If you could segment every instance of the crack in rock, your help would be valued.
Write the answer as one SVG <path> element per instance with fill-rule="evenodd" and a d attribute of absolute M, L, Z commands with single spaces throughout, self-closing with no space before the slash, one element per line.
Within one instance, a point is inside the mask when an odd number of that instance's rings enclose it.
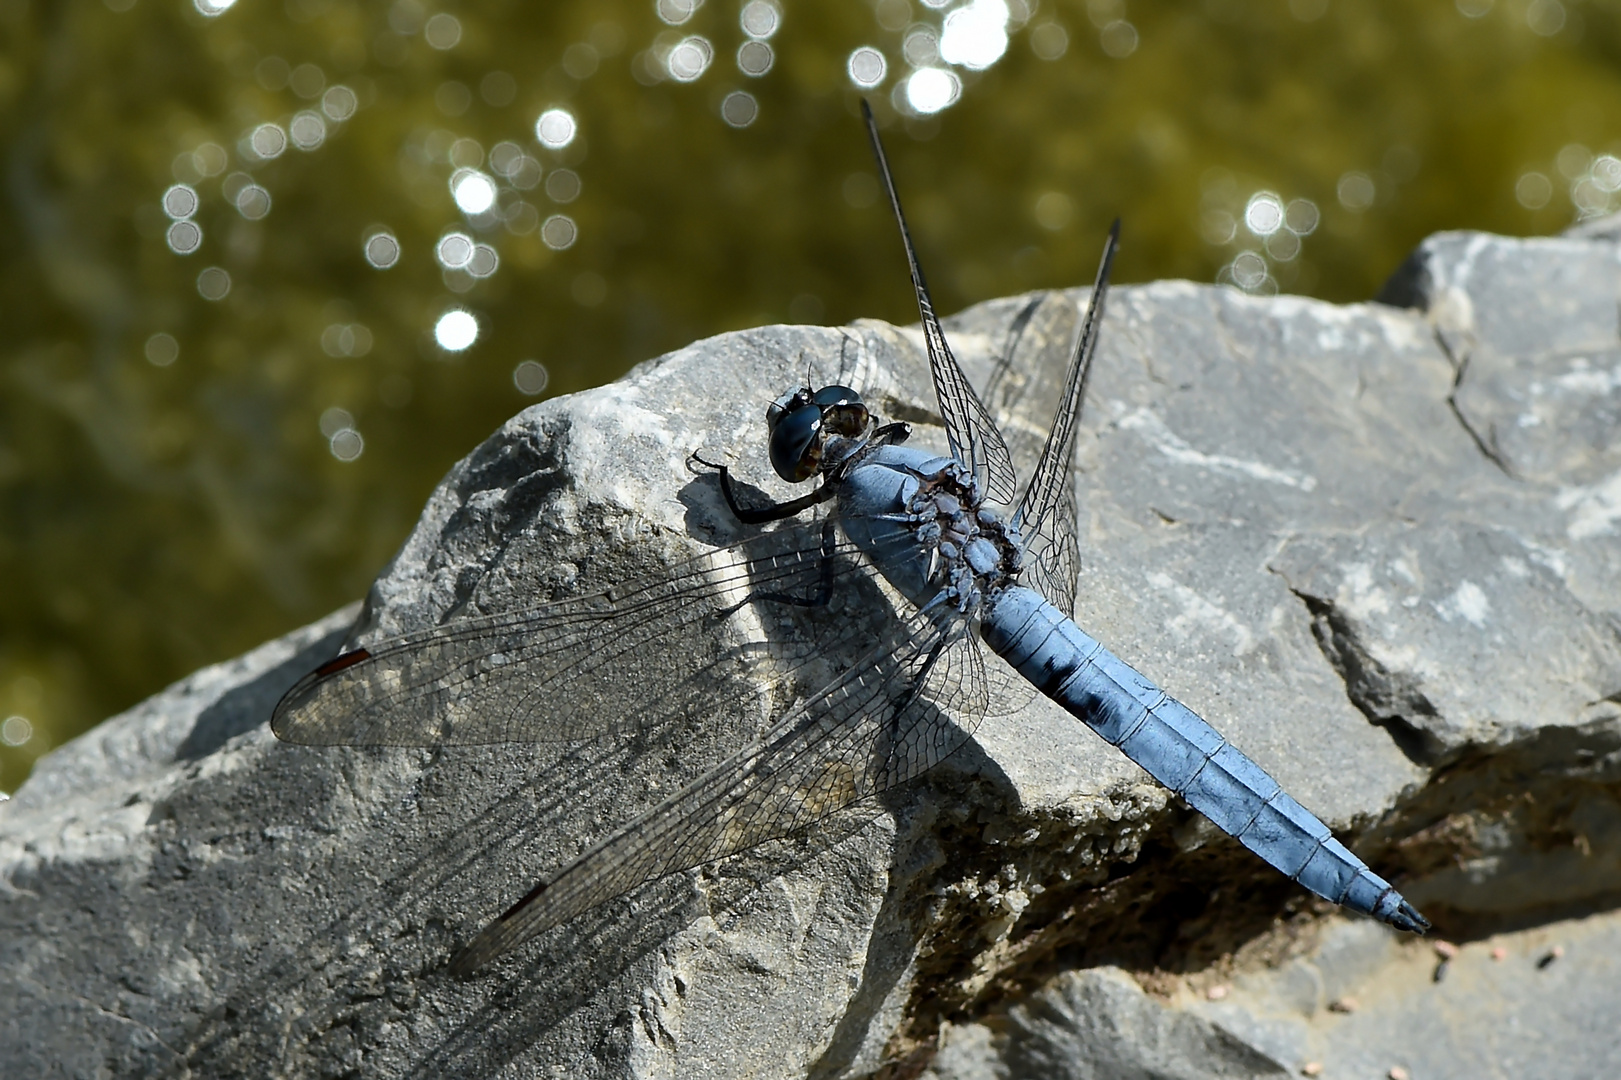
<path fill-rule="evenodd" d="M 1386 730 L 1402 753 L 1417 764 L 1432 767 L 1440 763 L 1444 750 L 1441 741 L 1431 732 L 1413 721 L 1417 717 L 1433 717 L 1439 715 L 1412 674 L 1387 669 L 1370 651 L 1359 634 L 1355 622 L 1332 601 L 1293 589 L 1310 614 L 1312 634 L 1325 658 L 1344 683 L 1348 700 L 1374 724 Z"/>

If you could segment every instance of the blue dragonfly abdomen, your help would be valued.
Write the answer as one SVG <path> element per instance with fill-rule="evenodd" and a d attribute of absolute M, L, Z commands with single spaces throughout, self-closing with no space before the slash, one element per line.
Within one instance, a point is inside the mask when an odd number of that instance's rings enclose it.
<path fill-rule="evenodd" d="M 1420 932 L 1428 925 L 1398 891 L 1334 838 L 1329 828 L 1282 789 L 1278 782 L 1193 712 L 1084 632 L 1073 620 L 1033 590 L 1015 585 L 992 597 L 981 625 L 984 641 L 1035 686 L 1259 857 L 1316 895 L 1404 930 Z"/>

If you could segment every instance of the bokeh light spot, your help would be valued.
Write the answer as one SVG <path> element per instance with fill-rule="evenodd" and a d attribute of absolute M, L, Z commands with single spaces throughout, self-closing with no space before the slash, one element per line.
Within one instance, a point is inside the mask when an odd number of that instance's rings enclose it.
<path fill-rule="evenodd" d="M 23 716 L 14 714 L 6 717 L 4 721 L 0 721 L 0 742 L 11 747 L 18 747 L 27 743 L 33 736 L 33 728 L 31 722 Z"/>
<path fill-rule="evenodd" d="M 162 198 L 162 203 L 165 214 L 172 219 L 179 220 L 191 217 L 198 209 L 199 199 L 195 190 L 187 184 L 176 184 L 167 189 Z"/>
<path fill-rule="evenodd" d="M 337 406 L 332 406 L 323 411 L 318 422 L 322 436 L 329 439 L 339 431 L 354 427 L 355 419 L 349 411 Z"/>
<path fill-rule="evenodd" d="M 1610 154 L 1604 154 L 1595 159 L 1590 167 L 1594 182 L 1603 192 L 1612 193 L 1621 189 L 1621 160 Z"/>
<path fill-rule="evenodd" d="M 204 299 L 217 302 L 224 299 L 230 292 L 232 285 L 231 277 L 227 271 L 219 267 L 207 267 L 199 274 L 197 280 L 197 290 Z"/>
<path fill-rule="evenodd" d="M 476 169 L 483 163 L 484 153 L 481 144 L 476 140 L 469 138 L 458 138 L 452 144 L 448 153 L 449 160 L 453 165 L 467 169 Z"/>
<path fill-rule="evenodd" d="M 289 86 L 297 96 L 306 99 L 312 99 L 320 95 L 326 86 L 325 74 L 317 65 L 310 63 L 303 63 L 291 71 L 288 81 Z"/>
<path fill-rule="evenodd" d="M 1342 174 L 1337 185 L 1337 196 L 1343 207 L 1354 212 L 1361 212 L 1372 206 L 1376 195 L 1376 189 L 1373 179 L 1367 174 L 1358 170 Z"/>
<path fill-rule="evenodd" d="M 1244 216 L 1245 225 L 1254 235 L 1265 238 L 1272 235 L 1282 227 L 1285 213 L 1282 201 L 1273 192 L 1261 191 L 1251 196 L 1246 205 Z"/>
<path fill-rule="evenodd" d="M 489 210 L 496 202 L 497 188 L 492 179 L 484 174 L 472 169 L 460 169 L 451 177 L 450 185 L 454 201 L 462 212 L 471 215 L 481 214 Z"/>
<path fill-rule="evenodd" d="M 329 441 L 329 449 L 333 457 L 342 462 L 352 462 L 360 457 L 364 449 L 364 439 L 358 431 L 352 428 L 343 428 L 333 434 Z"/>
<path fill-rule="evenodd" d="M 233 6 L 236 0 L 194 0 L 194 5 L 197 11 L 206 17 L 215 17 L 223 13 Z"/>
<path fill-rule="evenodd" d="M 337 85 L 327 90 L 322 99 L 322 110 L 331 120 L 340 122 L 346 120 L 352 116 L 358 107 L 358 98 L 354 91 L 347 86 Z"/>
<path fill-rule="evenodd" d="M 573 219 L 566 215 L 558 214 L 547 218 L 541 228 L 541 239 L 552 250 L 563 250 L 572 246 L 577 237 L 577 227 Z"/>
<path fill-rule="evenodd" d="M 701 5 L 703 0 L 656 0 L 655 9 L 659 18 L 668 25 L 681 25 L 688 21 Z"/>
<path fill-rule="evenodd" d="M 738 68 L 744 75 L 757 78 L 769 73 L 774 63 L 774 53 L 770 45 L 763 41 L 750 40 L 744 42 L 739 48 L 736 60 Z"/>
<path fill-rule="evenodd" d="M 1100 32 L 1100 46 L 1105 54 L 1115 59 L 1124 59 L 1136 51 L 1139 42 L 1138 32 L 1133 24 L 1124 20 L 1117 20 L 1106 25 Z"/>
<path fill-rule="evenodd" d="M 918 24 L 908 29 L 902 41 L 902 54 L 907 63 L 916 68 L 927 67 L 939 62 L 938 38 L 934 27 L 924 24 Z"/>
<path fill-rule="evenodd" d="M 1515 186 L 1516 199 L 1523 207 L 1533 210 L 1541 209 L 1550 201 L 1552 194 L 1552 185 L 1547 176 L 1539 172 L 1529 171 L 1520 176 Z"/>
<path fill-rule="evenodd" d="M 374 337 L 366 326 L 356 323 L 332 323 L 323 330 L 320 341 L 323 351 L 334 358 L 343 357 L 363 357 L 371 351 Z"/>
<path fill-rule="evenodd" d="M 475 317 L 469 311 L 458 308 L 444 312 L 436 323 L 434 330 L 434 338 L 439 347 L 449 352 L 458 352 L 466 350 L 476 341 L 479 331 L 479 326 Z"/>
<path fill-rule="evenodd" d="M 202 231 L 197 224 L 189 220 L 173 222 L 167 231 L 166 240 L 171 250 L 180 255 L 189 255 L 196 251 L 202 242 Z"/>
<path fill-rule="evenodd" d="M 549 382 L 549 373 L 544 365 L 533 359 L 525 359 L 515 366 L 512 375 L 514 385 L 519 392 L 529 396 L 536 396 L 544 392 Z"/>
<path fill-rule="evenodd" d="M 514 235 L 526 235 L 536 230 L 539 225 L 539 212 L 533 205 L 523 200 L 519 200 L 509 205 L 504 212 L 504 220 L 507 230 Z"/>
<path fill-rule="evenodd" d="M 443 51 L 453 48 L 461 40 L 462 30 L 459 20 L 447 13 L 439 12 L 427 19 L 423 30 L 424 36 L 429 45 L 435 49 Z"/>
<path fill-rule="evenodd" d="M 256 184 L 248 184 L 237 191 L 233 202 L 239 213 L 248 220 L 260 220 L 270 212 L 272 201 L 269 192 L 264 188 Z"/>
<path fill-rule="evenodd" d="M 1232 242 L 1236 236 L 1237 222 L 1232 213 L 1225 209 L 1211 208 L 1204 211 L 1201 217 L 1201 234 L 1206 243 L 1216 246 L 1222 246 Z"/>
<path fill-rule="evenodd" d="M 1320 219 L 1319 210 L 1315 203 L 1307 199 L 1299 198 L 1290 201 L 1285 211 L 1284 223 L 1289 230 L 1299 236 L 1310 235 L 1318 226 Z"/>
<path fill-rule="evenodd" d="M 194 166 L 202 177 L 213 177 L 224 171 L 228 163 L 228 156 L 224 148 L 215 143 L 206 142 L 199 145 L 192 153 Z"/>
<path fill-rule="evenodd" d="M 1567 180 L 1574 180 L 1586 173 L 1591 166 L 1592 154 L 1585 146 L 1577 143 L 1570 143 L 1561 148 L 1556 157 L 1556 164 L 1559 171 Z"/>
<path fill-rule="evenodd" d="M 274 159 L 284 152 L 287 144 L 286 134 L 279 125 L 272 123 L 264 123 L 255 128 L 249 137 L 248 144 L 253 154 L 263 159 Z"/>
<path fill-rule="evenodd" d="M 580 177 L 574 171 L 567 169 L 556 169 L 548 175 L 545 184 L 545 190 L 549 198 L 556 203 L 564 204 L 574 201 L 580 194 L 582 187 Z"/>
<path fill-rule="evenodd" d="M 1286 229 L 1279 229 L 1265 237 L 1264 245 L 1267 255 L 1278 262 L 1289 262 L 1298 256 L 1302 246 L 1299 236 Z"/>
<path fill-rule="evenodd" d="M 363 249 L 365 260 L 373 267 L 379 269 L 388 269 L 398 262 L 401 252 L 400 244 L 393 233 L 386 231 L 378 231 L 367 237 L 364 242 Z"/>
<path fill-rule="evenodd" d="M 555 150 L 566 146 L 575 138 L 577 127 L 574 116 L 565 109 L 553 108 L 543 112 L 536 122 L 535 130 L 537 139 L 544 147 Z"/>
<path fill-rule="evenodd" d="M 722 101 L 720 113 L 724 121 L 733 128 L 743 128 L 749 126 L 758 116 L 758 103 L 751 94 L 741 90 L 729 93 Z"/>
<path fill-rule="evenodd" d="M 325 121 L 319 113 L 309 110 L 296 114 L 288 126 L 292 143 L 299 149 L 306 152 L 316 149 L 324 142 L 326 135 Z"/>
<path fill-rule="evenodd" d="M 923 68 L 910 75 L 905 84 L 905 94 L 907 102 L 915 112 L 927 115 L 938 112 L 955 103 L 961 93 L 961 82 L 953 72 L 939 68 Z"/>
<path fill-rule="evenodd" d="M 178 359 L 179 347 L 177 340 L 171 335 L 165 332 L 158 332 L 148 338 L 144 347 L 144 354 L 149 363 L 157 367 L 166 367 L 171 365 Z"/>
<path fill-rule="evenodd" d="M 1265 260 L 1255 252 L 1246 250 L 1238 254 L 1229 265 L 1233 280 L 1241 289 L 1251 292 L 1261 289 L 1269 277 Z"/>
<path fill-rule="evenodd" d="M 947 62 L 974 70 L 982 70 L 991 66 L 1005 53 L 1008 43 L 1007 28 L 1009 9 L 1005 0 L 972 0 L 972 2 L 951 12 L 944 21 L 939 47 L 940 57 Z"/>
<path fill-rule="evenodd" d="M 881 84 L 887 72 L 887 60 L 882 52 L 871 46 L 862 46 L 851 52 L 847 62 L 847 71 L 850 79 L 858 88 L 869 89 Z"/>
<path fill-rule="evenodd" d="M 476 245 L 464 269 L 474 278 L 483 279 L 492 276 L 499 267 L 499 256 L 495 249 L 487 244 L 480 243 Z"/>
<path fill-rule="evenodd" d="M 765 39 L 771 37 L 779 29 L 781 22 L 781 10 L 774 0 L 750 0 L 743 6 L 740 16 L 740 25 L 744 33 L 755 39 Z"/>
<path fill-rule="evenodd" d="M 1069 224 L 1073 215 L 1073 203 L 1069 196 L 1061 192 L 1049 191 L 1039 196 L 1034 205 L 1034 216 L 1040 226 L 1050 231 L 1059 231 Z"/>
<path fill-rule="evenodd" d="M 1533 32 L 1542 36 L 1554 36 L 1565 26 L 1567 16 L 1564 6 L 1557 0 L 1532 0 L 1526 11 L 1526 23 Z"/>
<path fill-rule="evenodd" d="M 436 259 L 444 269 L 457 269 L 466 267 L 472 257 L 475 245 L 470 236 L 459 232 L 452 232 L 442 237 L 435 248 Z"/>
<path fill-rule="evenodd" d="M 502 141 L 492 148 L 489 155 L 489 167 L 498 175 L 504 178 L 510 178 L 517 170 L 524 156 L 522 149 L 511 141 Z"/>
<path fill-rule="evenodd" d="M 563 52 L 561 61 L 564 71 L 572 78 L 578 81 L 586 80 L 597 71 L 600 61 L 599 53 L 592 45 L 582 42 L 577 42 L 568 46 Z"/>
<path fill-rule="evenodd" d="M 1031 28 L 1029 39 L 1031 49 L 1039 59 L 1050 62 L 1061 59 L 1068 50 L 1068 34 L 1063 26 L 1055 22 L 1047 22 Z"/>
<path fill-rule="evenodd" d="M 707 39 L 696 35 L 681 40 L 670 51 L 666 61 L 666 68 L 671 78 L 681 82 L 692 82 L 702 76 L 709 66 L 713 57 L 713 47 Z"/>
<path fill-rule="evenodd" d="M 877 0 L 875 7 L 875 16 L 880 27 L 887 31 L 896 32 L 904 29 L 911 20 L 912 14 L 909 0 Z"/>

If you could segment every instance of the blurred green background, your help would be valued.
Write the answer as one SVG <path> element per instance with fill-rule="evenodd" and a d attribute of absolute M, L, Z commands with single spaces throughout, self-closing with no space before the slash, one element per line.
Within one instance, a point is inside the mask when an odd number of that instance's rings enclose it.
<path fill-rule="evenodd" d="M 0 789 L 15 789 L 39 754 L 201 665 L 229 657 L 362 595 L 447 467 L 526 403 L 610 381 L 635 363 L 713 333 L 776 321 L 915 320 L 905 274 L 856 116 L 864 92 L 880 112 L 939 305 L 948 311 L 1000 294 L 1089 281 L 1108 220 L 1125 219 L 1118 281 L 1175 277 L 1347 301 L 1367 298 L 1425 234 L 1451 227 L 1546 235 L 1621 203 L 1621 24 L 1608 0 L 929 0 L 462 0 L 0 0 L 0 144 L 4 147 L 0 381 Z"/>

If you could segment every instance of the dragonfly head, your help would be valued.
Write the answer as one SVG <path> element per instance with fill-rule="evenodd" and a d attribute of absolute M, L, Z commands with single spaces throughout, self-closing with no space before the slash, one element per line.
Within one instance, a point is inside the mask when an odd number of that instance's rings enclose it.
<path fill-rule="evenodd" d="M 848 387 L 833 385 L 814 391 L 808 386 L 788 390 L 767 408 L 766 419 L 770 433 L 769 456 L 774 470 L 785 480 L 796 483 L 809 479 L 822 470 L 831 450 L 834 463 L 843 458 L 838 445 L 851 440 L 862 440 L 873 424 L 870 412 L 858 394 Z"/>

